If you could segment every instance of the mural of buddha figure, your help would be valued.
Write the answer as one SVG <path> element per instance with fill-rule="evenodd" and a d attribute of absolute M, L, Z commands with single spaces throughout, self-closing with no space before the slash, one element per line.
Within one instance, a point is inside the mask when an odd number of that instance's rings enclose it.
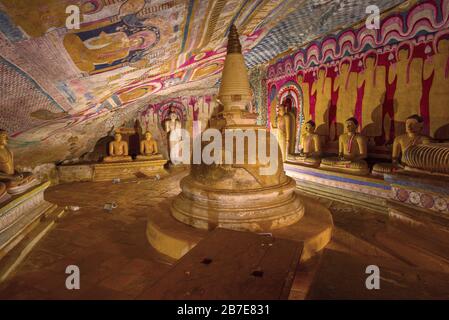
<path fill-rule="evenodd" d="M 434 74 L 432 85 L 430 89 L 429 104 L 430 126 L 430 134 L 439 139 L 447 139 L 449 136 L 449 128 L 442 130 L 447 123 L 446 108 L 441 106 L 447 106 L 449 99 L 449 39 L 441 39 L 438 43 L 436 53 L 432 56 L 432 60 L 428 58 L 424 66 L 424 79 L 428 79 Z"/>
<path fill-rule="evenodd" d="M 391 84 L 396 76 L 397 78 L 397 84 L 394 99 L 394 118 L 395 132 L 401 132 L 403 129 L 402 123 L 407 119 L 408 115 L 420 112 L 420 105 L 422 94 L 422 72 L 417 72 L 417 70 L 423 70 L 423 58 L 413 58 L 410 49 L 408 45 L 403 45 L 398 52 L 398 60 L 395 68 L 389 68 L 389 81 Z"/>
<path fill-rule="evenodd" d="M 367 142 L 365 137 L 357 132 L 358 126 L 358 121 L 354 118 L 349 118 L 345 123 L 345 133 L 339 136 L 339 157 L 324 158 L 321 163 L 321 168 L 337 171 L 361 175 L 365 175 L 369 173 L 369 169 L 365 160 L 367 156 Z"/>
<path fill-rule="evenodd" d="M 124 32 L 118 32 L 108 33 L 101 31 L 99 35 L 83 41 L 77 34 L 67 34 L 64 39 L 64 45 L 74 62 L 81 71 L 88 72 L 92 72 L 96 70 L 96 66 L 101 65 L 110 65 L 118 61 L 122 61 L 128 58 L 132 51 L 143 50 L 158 41 L 155 33 L 151 31 L 142 31 L 129 36 Z"/>
<path fill-rule="evenodd" d="M 356 72 L 351 71 L 351 61 L 346 60 L 341 63 L 339 75 L 335 78 L 335 89 L 339 92 L 336 110 L 336 119 L 339 124 L 343 124 L 346 118 L 354 116 L 355 107 L 357 100 L 357 76 L 358 76 Z M 341 132 L 336 132 L 336 135 L 343 133 Z"/>
<path fill-rule="evenodd" d="M 302 90 L 303 94 L 303 102 L 305 121 L 311 120 L 310 107 L 310 87 L 308 83 L 304 81 L 304 75 L 300 73 L 297 78 L 298 83 L 300 86 Z"/>
<path fill-rule="evenodd" d="M 322 149 L 320 136 L 315 133 L 316 125 L 314 121 L 310 120 L 304 126 L 304 133 L 302 134 L 301 145 L 301 151 L 299 155 L 295 155 L 290 157 L 293 162 L 311 166 L 319 167 L 321 160 Z"/>
<path fill-rule="evenodd" d="M 22 193 L 40 182 L 35 178 L 33 174 L 29 173 L 19 173 L 15 172 L 14 165 L 14 158 L 12 153 L 7 146 L 8 142 L 8 133 L 4 130 L 0 130 L 0 181 L 2 181 L 2 185 L 5 185 L 8 193 L 13 194 L 17 194 Z M 1 193 L 4 193 L 4 189 L 3 186 L 0 190 L 0 198 L 2 197 Z"/>
<path fill-rule="evenodd" d="M 109 156 L 108 156 L 104 158 L 104 162 L 125 162 L 132 161 L 132 159 L 128 154 L 128 144 L 127 142 L 122 140 L 122 136 L 120 133 L 116 133 L 114 137 L 114 141 L 110 142 L 109 145 Z"/>
<path fill-rule="evenodd" d="M 150 160 L 162 158 L 161 157 L 158 150 L 158 145 L 156 141 L 150 132 L 146 132 L 145 135 L 145 139 L 140 142 L 140 155 L 137 156 L 137 160 Z"/>
<path fill-rule="evenodd" d="M 373 168 L 373 174 L 379 175 L 386 173 L 391 173 L 399 169 L 403 169 L 401 158 L 409 147 L 418 145 L 423 144 L 427 144 L 431 142 L 431 138 L 422 134 L 423 124 L 423 119 L 418 115 L 413 115 L 408 117 L 406 121 L 406 133 L 402 135 L 397 136 L 394 141 L 393 145 L 392 154 L 392 163 L 385 163 L 375 164 Z"/>
<path fill-rule="evenodd" d="M 331 87 L 332 83 L 331 78 L 327 77 L 327 71 L 325 68 L 321 68 L 318 72 L 317 79 L 312 86 L 312 93 L 316 93 L 316 105 L 315 109 L 316 117 L 316 124 L 320 135 L 329 135 L 329 126 L 327 117 L 326 117 L 328 109 L 329 109 L 331 100 Z"/>
<path fill-rule="evenodd" d="M 362 132 L 369 137 L 382 136 L 382 106 L 385 93 L 386 70 L 385 66 L 377 65 L 377 56 L 373 55 L 369 55 L 365 60 L 365 68 L 363 72 L 358 75 L 359 88 L 364 86 L 364 92 L 362 104 L 362 124 L 363 128 Z"/>

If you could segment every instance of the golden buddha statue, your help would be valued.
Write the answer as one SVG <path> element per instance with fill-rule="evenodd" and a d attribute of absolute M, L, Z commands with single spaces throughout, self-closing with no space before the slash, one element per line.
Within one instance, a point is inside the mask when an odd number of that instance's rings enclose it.
<path fill-rule="evenodd" d="M 24 192 L 39 182 L 32 173 L 19 173 L 15 172 L 14 165 L 13 153 L 9 150 L 7 146 L 8 140 L 8 133 L 4 130 L 0 130 L 0 181 L 3 181 L 6 186 L 7 192 L 11 194 L 16 194 Z"/>
<path fill-rule="evenodd" d="M 150 132 L 146 132 L 145 135 L 145 139 L 140 142 L 140 155 L 137 156 L 137 160 L 148 160 L 161 159 L 162 157 L 159 153 L 157 143 Z"/>
<path fill-rule="evenodd" d="M 345 130 L 346 132 L 339 137 L 339 157 L 324 158 L 321 163 L 321 168 L 361 175 L 365 175 L 369 173 L 369 169 L 366 161 L 364 160 L 367 156 L 367 142 L 365 137 L 357 132 L 358 122 L 355 118 L 349 118 L 345 123 Z"/>
<path fill-rule="evenodd" d="M 392 154 L 392 163 L 385 163 L 375 164 L 373 168 L 373 174 L 378 175 L 386 173 L 391 173 L 397 170 L 403 169 L 403 166 L 401 158 L 409 147 L 416 146 L 422 144 L 427 144 L 431 142 L 431 138 L 422 134 L 423 124 L 423 118 L 417 114 L 411 116 L 406 119 L 406 133 L 395 138 L 393 143 Z"/>
<path fill-rule="evenodd" d="M 277 139 L 281 150 L 282 156 L 283 161 L 285 162 L 289 153 L 290 148 L 290 144 L 293 143 L 291 135 L 292 124 L 292 120 L 290 116 L 286 111 L 284 106 L 280 105 L 278 108 L 278 114 L 276 126 L 277 128 Z"/>
<path fill-rule="evenodd" d="M 122 140 L 122 135 L 119 133 L 115 133 L 114 141 L 110 142 L 109 145 L 109 156 L 104 158 L 104 162 L 125 162 L 132 161 L 132 159 L 128 154 L 128 144 L 127 142 Z"/>
<path fill-rule="evenodd" d="M 319 135 L 315 133 L 316 125 L 314 121 L 310 120 L 305 124 L 304 128 L 305 132 L 302 136 L 302 148 L 300 154 L 288 156 L 290 160 L 296 163 L 313 166 L 319 166 L 321 161 L 322 148 L 321 144 L 321 140 Z"/>

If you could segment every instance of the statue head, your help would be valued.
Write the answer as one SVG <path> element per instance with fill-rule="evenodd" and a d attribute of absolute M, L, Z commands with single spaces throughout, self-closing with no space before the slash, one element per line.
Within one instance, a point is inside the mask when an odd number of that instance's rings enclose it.
<path fill-rule="evenodd" d="M 411 116 L 406 119 L 406 132 L 408 133 L 417 134 L 421 132 L 423 127 L 423 123 L 424 121 L 422 117 L 416 114 Z"/>
<path fill-rule="evenodd" d="M 122 141 L 122 135 L 120 133 L 116 133 L 114 139 L 116 139 L 114 140 L 118 142 Z"/>
<path fill-rule="evenodd" d="M 151 132 L 147 131 L 145 134 L 145 139 L 147 140 L 151 140 L 153 136 L 152 136 Z"/>
<path fill-rule="evenodd" d="M 281 116 L 285 115 L 285 106 L 283 105 L 279 105 L 278 108 L 278 114 Z"/>
<path fill-rule="evenodd" d="M 0 129 L 0 146 L 6 146 L 8 142 L 8 134 L 6 130 Z"/>
<path fill-rule="evenodd" d="M 176 113 L 175 112 L 171 112 L 169 116 L 170 119 L 173 120 L 173 121 L 178 119 L 178 117 Z"/>
<path fill-rule="evenodd" d="M 306 122 L 305 127 L 305 131 L 310 134 L 315 132 L 316 125 L 314 121 L 312 120 L 308 120 L 310 121 Z"/>
<path fill-rule="evenodd" d="M 345 121 L 345 128 L 346 132 L 351 133 L 356 133 L 359 124 L 358 121 L 353 116 Z"/>
<path fill-rule="evenodd" d="M 134 36 L 136 37 L 130 37 L 129 41 L 130 43 L 130 47 L 135 50 L 139 49 L 141 47 L 145 44 L 145 39 L 142 37 Z"/>

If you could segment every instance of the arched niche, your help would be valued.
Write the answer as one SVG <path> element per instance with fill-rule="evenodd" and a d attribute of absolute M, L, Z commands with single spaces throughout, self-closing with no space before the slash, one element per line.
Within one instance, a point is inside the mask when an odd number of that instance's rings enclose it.
<path fill-rule="evenodd" d="M 300 141 L 301 137 L 301 130 L 304 120 L 304 111 L 303 94 L 301 89 L 299 85 L 291 81 L 283 85 L 280 89 L 277 96 L 280 105 L 286 106 L 286 112 L 290 113 L 294 117 L 295 121 L 295 125 L 294 132 L 292 133 L 295 137 L 295 141 L 294 148 L 292 147 L 290 151 L 291 153 L 295 153 L 299 152 Z"/>

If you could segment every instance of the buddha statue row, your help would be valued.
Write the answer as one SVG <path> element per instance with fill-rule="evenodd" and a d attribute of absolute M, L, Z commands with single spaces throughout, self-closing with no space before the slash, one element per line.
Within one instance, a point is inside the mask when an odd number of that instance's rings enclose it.
<path fill-rule="evenodd" d="M 119 133 L 115 133 L 114 141 L 110 142 L 109 147 L 109 156 L 105 157 L 103 161 L 106 162 L 131 162 L 133 157 L 129 156 L 128 143 L 122 140 L 122 135 Z M 162 158 L 158 150 L 158 146 L 156 141 L 150 132 L 145 132 L 145 139 L 140 142 L 140 154 L 136 158 L 136 160 L 144 161 L 160 159 Z"/>
<path fill-rule="evenodd" d="M 292 154 L 288 155 L 288 160 L 292 162 L 314 167 L 360 175 L 365 175 L 369 173 L 369 167 L 365 160 L 367 157 L 367 140 L 363 135 L 357 132 L 359 124 L 355 118 L 348 118 L 345 123 L 345 133 L 340 135 L 338 144 L 339 148 L 338 156 L 325 158 L 321 159 L 322 155 L 322 148 L 320 136 L 315 133 L 316 124 L 312 121 L 308 121 L 305 125 L 304 129 L 305 133 L 302 136 L 302 148 L 300 154 Z M 383 163 L 375 164 L 373 168 L 373 174 L 381 174 L 394 172 L 395 170 L 402 169 L 401 158 L 409 147 L 431 142 L 430 138 L 422 134 L 423 120 L 419 115 L 412 115 L 406 121 L 406 133 L 395 138 L 393 145 L 392 156 L 392 163 Z M 278 140 L 282 149 L 286 147 L 282 145 L 283 140 Z"/>
<path fill-rule="evenodd" d="M 7 146 L 8 142 L 8 133 L 4 130 L 0 130 L 0 199 L 5 198 L 6 193 L 14 195 L 22 193 L 39 183 L 39 182 L 33 174 L 28 172 L 22 173 L 18 173 L 15 171 L 14 158 L 13 154 Z"/>

